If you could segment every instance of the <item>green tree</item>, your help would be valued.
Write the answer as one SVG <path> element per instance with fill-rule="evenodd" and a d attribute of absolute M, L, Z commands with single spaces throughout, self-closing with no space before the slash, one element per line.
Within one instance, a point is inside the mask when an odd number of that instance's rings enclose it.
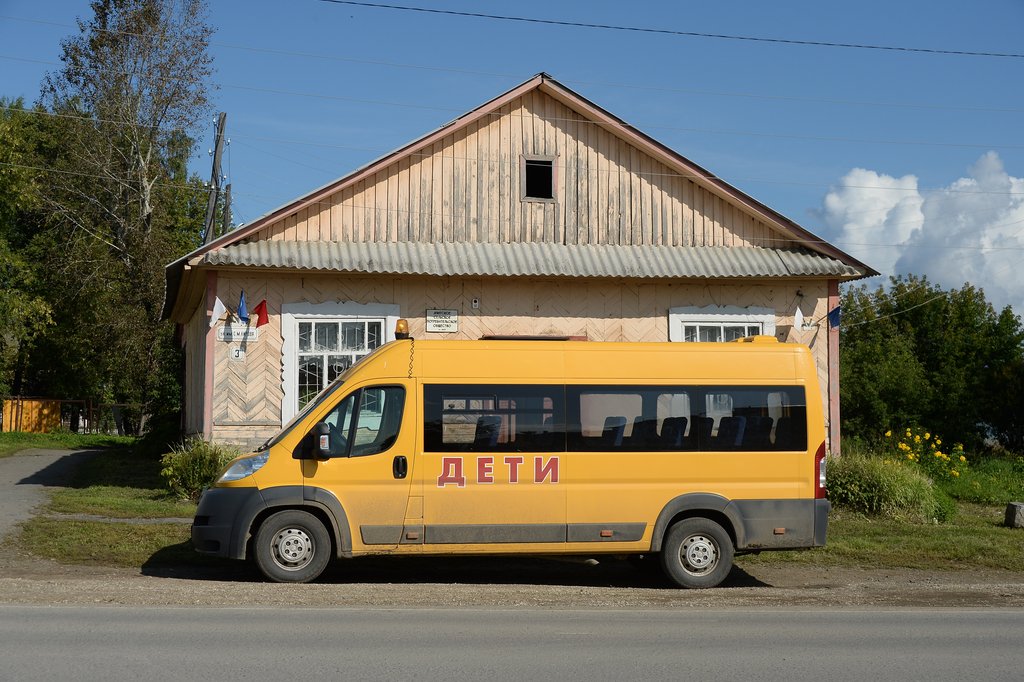
<path fill-rule="evenodd" d="M 1009 307 L 997 313 L 981 291 L 969 284 L 947 292 L 920 276 L 892 277 L 889 287 L 870 292 L 864 287 L 848 289 L 843 296 L 844 323 L 840 338 L 844 426 L 851 435 L 871 438 L 888 429 L 918 424 L 941 430 L 946 438 L 977 447 L 993 436 L 1013 440 L 1020 427 L 1013 427 L 1015 411 L 1005 407 L 1024 403 L 1015 372 L 1024 360 L 1024 327 Z"/>
<path fill-rule="evenodd" d="M 0 98 L 0 394 L 22 392 L 21 380 L 27 356 L 36 338 L 52 322 L 50 306 L 38 292 L 38 284 L 33 261 L 22 258 L 17 247 L 23 246 L 37 224 L 38 219 L 35 189 L 39 172 L 36 166 L 36 150 L 40 139 L 33 112 L 25 110 L 22 101 Z"/>
<path fill-rule="evenodd" d="M 97 0 L 91 3 L 92 17 L 78 22 L 80 32 L 61 43 L 63 68 L 44 79 L 40 102 L 59 132 L 54 145 L 39 149 L 47 180 L 36 189 L 44 222 L 23 250 L 37 265 L 40 288 L 46 292 L 55 324 L 36 340 L 26 375 L 37 393 L 59 397 L 88 397 L 139 405 L 144 413 L 173 408 L 177 392 L 167 386 L 179 369 L 170 326 L 160 321 L 164 290 L 163 266 L 197 245 L 202 223 L 205 189 L 199 179 L 188 175 L 186 165 L 195 143 L 189 133 L 207 116 L 212 65 L 207 46 L 212 30 L 205 22 L 205 4 L 198 0 Z"/>

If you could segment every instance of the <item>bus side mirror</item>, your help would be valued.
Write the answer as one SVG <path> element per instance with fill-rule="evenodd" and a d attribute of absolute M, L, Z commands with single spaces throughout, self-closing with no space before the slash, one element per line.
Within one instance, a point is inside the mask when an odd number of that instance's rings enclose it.
<path fill-rule="evenodd" d="M 312 429 L 300 442 L 293 454 L 293 459 L 312 460 L 325 460 L 330 458 L 331 449 L 330 444 L 330 426 L 324 422 L 317 422 Z"/>

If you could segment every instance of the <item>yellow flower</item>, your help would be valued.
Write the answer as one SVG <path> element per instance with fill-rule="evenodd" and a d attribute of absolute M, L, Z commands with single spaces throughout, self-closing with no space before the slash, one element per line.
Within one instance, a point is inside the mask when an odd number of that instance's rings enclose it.
<path fill-rule="evenodd" d="M 888 438 L 891 437 L 892 433 L 892 431 L 891 430 L 887 430 L 884 435 Z"/>
<path fill-rule="evenodd" d="M 921 441 L 921 437 L 918 435 L 914 437 L 914 442 L 916 443 L 920 443 Z"/>
<path fill-rule="evenodd" d="M 940 445 L 941 447 L 942 442 L 940 439 L 936 438 L 935 443 L 936 445 Z"/>
<path fill-rule="evenodd" d="M 907 457 L 907 459 L 913 461 L 914 457 L 913 454 L 908 454 Z"/>
<path fill-rule="evenodd" d="M 959 461 L 962 462 L 966 462 L 966 460 L 965 456 L 961 455 L 959 458 Z"/>
<path fill-rule="evenodd" d="M 954 477 L 959 477 L 959 472 L 955 470 L 952 470 L 951 473 Z"/>

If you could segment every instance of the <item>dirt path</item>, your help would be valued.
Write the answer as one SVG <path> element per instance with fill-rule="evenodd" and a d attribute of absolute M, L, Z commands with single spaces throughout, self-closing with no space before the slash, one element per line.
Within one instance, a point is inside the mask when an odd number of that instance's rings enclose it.
<path fill-rule="evenodd" d="M 666 588 L 661 577 L 620 560 L 578 561 L 514 558 L 375 558 L 337 562 L 318 583 L 307 585 L 264 584 L 247 563 L 224 561 L 201 566 L 125 569 L 97 566 L 65 566 L 25 554 L 6 542 L 0 555 L 0 604 L 78 604 L 309 607 L 455 608 L 516 607 L 564 609 L 595 608 L 773 607 L 786 608 L 1024 607 L 1024 575 L 997 571 L 934 572 L 903 569 L 867 569 L 843 567 L 813 567 L 797 564 L 756 564 L 738 559 L 736 568 L 722 588 L 693 591 Z M 50 451 L 29 451 L 22 455 L 0 460 L 0 534 L 31 516 L 32 509 L 45 501 L 46 488 L 58 485 L 87 454 Z"/>

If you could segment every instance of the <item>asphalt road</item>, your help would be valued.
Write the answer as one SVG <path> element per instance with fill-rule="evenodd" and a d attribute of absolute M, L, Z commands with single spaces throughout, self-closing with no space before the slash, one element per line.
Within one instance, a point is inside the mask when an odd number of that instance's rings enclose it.
<path fill-rule="evenodd" d="M 648 679 L 869 680 L 1019 680 L 1024 666 L 1024 611 L 1018 609 L 859 611 L 747 610 L 609 611 L 366 609 L 32 607 L 0 606 L 0 678 L 7 680 L 189 680 L 318 679 L 461 680 L 552 679 L 623 680 Z"/>

